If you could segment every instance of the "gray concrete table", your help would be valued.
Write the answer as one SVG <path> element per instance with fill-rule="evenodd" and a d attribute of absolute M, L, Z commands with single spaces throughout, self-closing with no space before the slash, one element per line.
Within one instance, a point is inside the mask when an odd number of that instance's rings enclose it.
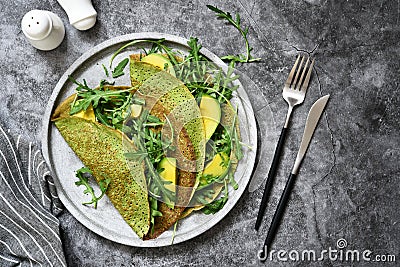
<path fill-rule="evenodd" d="M 257 252 L 264 240 L 268 226 L 298 148 L 307 112 L 313 101 L 321 95 L 331 93 L 331 99 L 304 162 L 273 249 L 286 251 L 286 262 L 274 255 L 272 266 L 398 266 L 399 263 L 367 263 L 361 258 L 359 262 L 325 258 L 323 262 L 289 259 L 310 249 L 320 254 L 325 249 L 337 249 L 339 239 L 346 239 L 347 247 L 342 250 L 372 251 L 371 260 L 377 255 L 395 255 L 400 263 L 400 214 L 398 210 L 400 198 L 400 134 L 400 90 L 399 86 L 400 68 L 400 2 L 396 1 L 261 0 L 220 2 L 212 3 L 223 9 L 241 14 L 245 25 L 251 25 L 249 36 L 255 55 L 263 59 L 261 63 L 240 65 L 239 69 L 251 77 L 262 90 L 272 109 L 279 130 L 286 112 L 286 104 L 281 97 L 281 88 L 296 54 L 300 51 L 312 51 L 317 61 L 316 71 L 306 102 L 295 111 L 291 128 L 264 222 L 258 234 L 253 228 L 262 192 L 261 188 L 253 193 L 246 192 L 230 214 L 209 231 L 187 242 L 164 248 L 135 248 L 114 243 L 96 235 L 77 222 L 66 210 L 60 218 L 62 237 L 65 244 L 65 252 L 69 266 L 223 266 L 258 265 Z M 243 42 L 236 30 L 215 19 L 215 15 L 205 7 L 208 1 L 106 1 L 94 0 L 94 4 L 99 13 L 96 27 L 86 32 L 80 32 L 69 25 L 66 15 L 55 0 L 9 1 L 1 0 L 0 76 L 2 81 L 0 97 L 0 121 L 7 127 L 24 134 L 34 141 L 39 141 L 42 118 L 48 98 L 61 75 L 82 53 L 99 43 L 115 36 L 135 32 L 150 31 L 170 33 L 188 38 L 192 36 L 198 37 L 203 45 L 220 56 L 243 50 Z M 20 28 L 21 17 L 30 9 L 47 9 L 59 14 L 66 26 L 66 38 L 60 47 L 50 52 L 37 51 L 26 42 Z"/>

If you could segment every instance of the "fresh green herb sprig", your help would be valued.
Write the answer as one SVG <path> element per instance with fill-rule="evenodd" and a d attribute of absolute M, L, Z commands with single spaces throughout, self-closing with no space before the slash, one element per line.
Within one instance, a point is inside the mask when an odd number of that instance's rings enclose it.
<path fill-rule="evenodd" d="M 124 70 L 126 66 L 129 62 L 129 60 L 130 59 L 126 58 L 122 60 L 115 68 L 112 72 L 112 76 L 114 79 L 124 75 Z"/>
<path fill-rule="evenodd" d="M 107 78 L 108 76 L 109 78 L 109 72 L 107 68 L 103 63 L 102 66 L 104 72 Z"/>
<path fill-rule="evenodd" d="M 89 181 L 89 177 L 92 177 L 93 173 L 90 169 L 86 167 L 82 167 L 76 171 L 76 177 L 80 180 L 74 183 L 78 186 L 84 185 L 86 189 L 82 192 L 85 194 L 90 194 L 91 196 L 91 201 L 82 203 L 82 204 L 87 205 L 94 204 L 94 207 L 96 210 L 98 201 L 103 197 L 111 181 L 111 179 L 110 178 L 106 178 L 102 180 L 99 182 L 99 186 L 101 191 L 101 195 L 97 197 L 95 194 L 94 189 L 90 186 Z"/>
<path fill-rule="evenodd" d="M 226 180 L 225 179 L 224 191 L 224 195 L 220 198 L 216 200 L 211 203 L 205 205 L 203 209 L 202 207 L 202 212 L 207 215 L 212 214 L 214 214 L 223 208 L 229 198 L 229 194 Z"/>
<path fill-rule="evenodd" d="M 207 6 L 211 11 L 215 12 L 217 17 L 225 20 L 239 31 L 245 41 L 246 49 L 246 55 L 241 54 L 235 55 L 229 55 L 222 57 L 221 58 L 221 59 L 226 60 L 237 62 L 245 63 L 249 62 L 253 62 L 261 60 L 261 58 L 255 58 L 251 55 L 251 51 L 254 49 L 250 46 L 247 35 L 248 33 L 249 27 L 243 28 L 242 28 L 240 15 L 237 12 L 235 20 L 229 12 L 225 12 L 216 7 L 211 5 L 207 5 Z"/>
<path fill-rule="evenodd" d="M 175 193 L 165 187 L 165 185 L 171 183 L 162 179 L 159 174 L 159 170 L 154 167 L 154 163 L 158 162 L 164 156 L 164 149 L 168 147 L 171 143 L 171 141 L 159 141 L 158 137 L 152 136 L 149 135 L 149 131 L 146 130 L 146 124 L 150 115 L 148 110 L 144 109 L 138 119 L 132 120 L 131 132 L 127 133 L 131 136 L 133 141 L 137 148 L 137 151 L 124 153 L 128 160 L 143 160 L 146 167 L 146 175 L 148 182 L 148 188 L 151 196 L 157 199 L 162 198 L 165 203 L 171 207 L 174 205 Z M 157 144 L 158 148 L 161 145 L 162 149 L 155 148 L 149 149 L 146 145 L 146 139 L 148 142 L 151 137 L 153 142 L 162 142 Z M 155 155 L 150 158 L 151 151 L 153 151 Z"/>
<path fill-rule="evenodd" d="M 194 204 L 200 203 L 203 205 L 205 205 L 210 204 L 210 200 L 214 197 L 215 192 L 211 184 L 208 185 L 200 186 L 197 188 L 193 198 L 192 201 L 195 200 L 197 203 Z M 225 182 L 223 181 L 222 181 L 223 183 Z"/>
<path fill-rule="evenodd" d="M 160 162 L 163 157 L 165 157 L 164 152 L 168 149 L 172 151 L 176 149 L 172 146 L 174 136 L 173 133 L 173 128 L 168 118 L 166 116 L 166 121 L 168 125 L 169 129 L 171 133 L 171 137 L 167 140 L 163 139 L 161 131 L 154 131 L 155 127 L 163 126 L 165 123 L 158 118 L 152 115 L 148 114 L 145 122 L 136 121 L 132 121 L 132 127 L 124 127 L 124 133 L 134 138 L 133 134 L 140 134 L 141 141 L 144 143 L 145 151 L 139 150 L 134 152 L 130 152 L 125 155 L 130 159 L 135 160 L 142 160 L 146 157 L 150 157 L 149 158 L 154 167 Z M 138 127 L 139 125 L 142 126 L 142 132 L 140 133 Z"/>
<path fill-rule="evenodd" d="M 184 82 L 186 86 L 196 98 L 200 99 L 203 94 L 207 94 L 217 99 L 221 104 L 226 103 L 232 98 L 232 93 L 239 87 L 236 85 L 232 83 L 240 77 L 234 74 L 234 63 L 232 60 L 229 66 L 226 74 L 220 66 L 210 61 L 199 52 L 202 47 L 197 38 L 191 37 L 188 42 L 189 50 L 189 54 L 184 59 L 184 61 L 175 67 L 177 76 L 177 78 Z"/>
<path fill-rule="evenodd" d="M 230 183 L 234 190 L 236 190 L 240 187 L 239 186 L 234 178 L 234 174 L 233 171 L 229 171 L 228 175 L 228 179 Z"/>
<path fill-rule="evenodd" d="M 230 155 L 232 148 L 232 142 L 231 135 L 227 128 L 222 126 L 223 125 L 219 125 L 216 130 L 212 137 L 213 142 L 214 154 L 223 152 L 227 155 Z"/>
<path fill-rule="evenodd" d="M 86 111 L 92 104 L 96 118 L 103 124 L 120 130 L 126 117 L 126 110 L 131 102 L 132 98 L 131 91 L 135 88 L 130 88 L 122 90 L 108 90 L 105 86 L 111 84 L 103 80 L 100 83 L 99 87 L 93 89 L 88 86 L 85 79 L 82 84 L 71 77 L 68 78 L 77 86 L 76 90 L 77 94 L 75 99 L 71 105 L 70 115 L 73 115 L 81 111 Z"/>
<path fill-rule="evenodd" d="M 149 196 L 150 216 L 151 229 L 150 230 L 152 234 L 154 233 L 155 217 L 159 217 L 163 215 L 162 214 L 159 210 L 158 212 L 158 200 L 155 198 L 151 196 Z"/>
<path fill-rule="evenodd" d="M 158 45 L 153 43 L 150 49 L 145 49 L 147 48 L 141 47 L 141 48 L 143 51 L 145 55 L 153 54 L 155 53 L 162 52 L 162 51 Z"/>
<path fill-rule="evenodd" d="M 188 55 L 184 56 L 184 60 L 177 65 L 175 65 L 176 72 L 177 78 L 185 83 L 194 82 L 203 82 L 207 73 L 208 67 L 210 64 L 207 58 L 203 56 L 200 52 L 202 45 L 199 43 L 197 38 L 190 37 L 189 41 L 187 43 L 190 49 Z"/>
<path fill-rule="evenodd" d="M 190 50 L 188 56 L 186 56 L 185 60 L 188 60 L 194 62 L 199 62 L 208 60 L 199 52 L 202 47 L 202 45 L 198 43 L 198 38 L 190 37 L 190 38 L 187 44 L 190 48 Z"/>
<path fill-rule="evenodd" d="M 171 243 L 169 244 L 173 245 L 176 234 L 177 227 L 179 220 L 177 220 L 174 224 L 172 236 L 171 241 Z"/>

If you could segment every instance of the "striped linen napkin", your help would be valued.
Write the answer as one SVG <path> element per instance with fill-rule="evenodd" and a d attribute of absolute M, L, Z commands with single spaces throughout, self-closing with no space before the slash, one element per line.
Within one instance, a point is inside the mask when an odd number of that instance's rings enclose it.
<path fill-rule="evenodd" d="M 59 231 L 59 222 L 57 218 L 63 207 L 57 196 L 56 190 L 49 170 L 39 150 L 31 143 L 25 141 L 20 136 L 14 137 L 0 126 L 0 266 L 66 266 L 62 243 Z"/>

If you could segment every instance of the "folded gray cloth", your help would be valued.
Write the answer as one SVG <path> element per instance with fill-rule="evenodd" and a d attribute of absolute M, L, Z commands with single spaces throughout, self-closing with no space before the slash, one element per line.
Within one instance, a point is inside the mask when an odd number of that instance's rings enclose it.
<path fill-rule="evenodd" d="M 31 143 L 25 142 L 21 136 L 13 137 L 0 126 L 0 266 L 66 266 L 62 243 L 59 231 L 59 222 L 56 216 L 62 211 L 63 207 L 57 196 L 56 189 L 49 171 L 40 151 Z"/>

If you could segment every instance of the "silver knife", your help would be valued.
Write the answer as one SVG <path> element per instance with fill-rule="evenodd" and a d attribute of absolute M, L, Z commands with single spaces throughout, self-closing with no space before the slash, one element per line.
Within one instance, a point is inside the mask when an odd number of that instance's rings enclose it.
<path fill-rule="evenodd" d="M 325 95 L 317 100 L 312 106 L 310 110 L 307 118 L 305 127 L 302 139 L 298 153 L 292 170 L 292 174 L 297 174 L 301 163 L 303 159 L 308 147 L 314 132 L 317 124 L 320 118 L 330 96 L 331 95 Z"/>
<path fill-rule="evenodd" d="M 325 95 L 317 100 L 312 106 L 310 110 L 307 118 L 302 140 L 300 146 L 292 171 L 286 184 L 285 188 L 281 197 L 273 218 L 265 241 L 264 246 L 262 252 L 264 253 L 259 253 L 260 259 L 267 254 L 269 248 L 278 229 L 279 224 L 286 207 L 292 189 L 302 161 L 309 145 L 314 132 L 318 122 L 321 116 L 329 98 L 329 95 Z"/>

